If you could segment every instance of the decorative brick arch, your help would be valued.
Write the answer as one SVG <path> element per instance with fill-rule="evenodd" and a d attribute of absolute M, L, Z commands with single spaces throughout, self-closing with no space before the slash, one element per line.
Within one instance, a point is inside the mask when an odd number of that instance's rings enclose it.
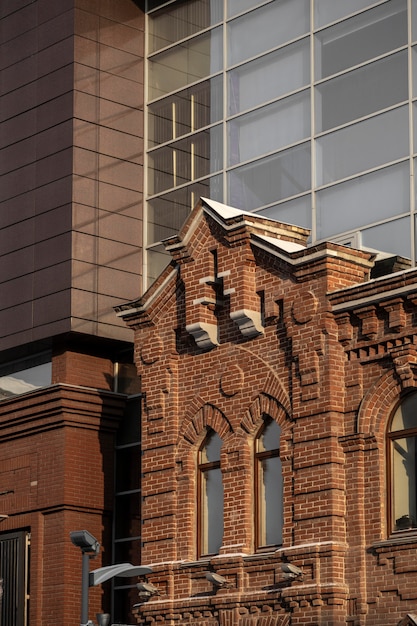
<path fill-rule="evenodd" d="M 388 420 L 395 406 L 400 400 L 402 389 L 402 385 L 395 374 L 394 369 L 386 373 L 381 377 L 369 388 L 360 405 L 357 420 L 357 433 L 368 435 L 374 435 L 380 440 L 384 439 Z M 413 387 L 416 388 L 416 382 L 414 381 Z"/>
<path fill-rule="evenodd" d="M 211 404 L 203 404 L 192 417 L 185 419 L 180 430 L 176 454 L 177 504 L 177 527 L 182 531 L 177 533 L 177 549 L 182 558 L 194 560 L 196 556 L 197 539 L 196 534 L 196 509 L 195 505 L 196 499 L 196 457 L 199 447 L 207 433 L 207 426 L 216 431 L 223 441 L 234 434 L 227 417 L 215 406 Z"/>
<path fill-rule="evenodd" d="M 357 475 L 358 484 L 363 492 L 363 511 L 367 510 L 367 515 L 378 522 L 374 529 L 375 537 L 384 538 L 387 534 L 387 508 L 389 496 L 386 451 L 386 437 L 387 427 L 394 410 L 403 397 L 404 387 L 401 379 L 393 368 L 378 378 L 367 391 L 359 408 L 356 431 L 356 440 L 359 445 L 355 453 L 358 459 L 366 458 L 366 462 L 357 464 L 363 469 Z M 413 377 L 407 381 L 407 390 L 415 389 L 417 385 Z M 373 487 L 371 491 L 365 488 L 366 483 L 371 483 Z"/>
<path fill-rule="evenodd" d="M 262 422 L 263 415 L 267 414 L 279 424 L 284 431 L 287 429 L 290 423 L 289 416 L 283 405 L 274 397 L 265 393 L 260 393 L 253 401 L 246 411 L 241 421 L 241 427 L 248 434 L 253 435 L 257 432 Z"/>
<path fill-rule="evenodd" d="M 186 418 L 182 424 L 179 434 L 179 443 L 177 451 L 179 457 L 183 458 L 184 454 L 188 454 L 187 450 L 203 440 L 207 426 L 216 431 L 223 441 L 229 433 L 232 433 L 232 428 L 230 423 L 226 416 L 214 405 L 206 403 L 200 406 L 199 410 L 191 417 Z"/>

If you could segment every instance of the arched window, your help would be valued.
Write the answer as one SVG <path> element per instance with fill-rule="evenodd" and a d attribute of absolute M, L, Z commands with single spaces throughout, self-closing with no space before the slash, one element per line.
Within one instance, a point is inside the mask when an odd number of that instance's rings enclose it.
<path fill-rule="evenodd" d="M 217 554 L 222 544 L 224 523 L 223 508 L 223 486 L 220 465 L 220 455 L 222 440 L 214 430 L 209 429 L 200 449 L 198 461 L 199 487 L 199 555 Z"/>
<path fill-rule="evenodd" d="M 390 483 L 390 527 L 392 531 L 406 530 L 417 527 L 417 484 L 416 480 L 417 466 L 416 458 L 417 446 L 417 394 L 413 394 L 406 397 L 396 410 L 392 418 L 388 434 Z"/>
<path fill-rule="evenodd" d="M 256 439 L 255 464 L 256 521 L 255 519 L 257 549 L 275 545 L 280 545 L 282 541 L 283 513 L 283 490 L 281 460 L 279 454 L 279 446 L 281 430 L 279 426 L 274 420 L 267 418 Z"/>

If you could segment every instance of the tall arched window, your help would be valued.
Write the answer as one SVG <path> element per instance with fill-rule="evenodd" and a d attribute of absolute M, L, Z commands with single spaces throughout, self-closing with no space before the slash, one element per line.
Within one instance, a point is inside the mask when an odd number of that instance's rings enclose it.
<path fill-rule="evenodd" d="M 283 513 L 283 488 L 281 462 L 279 454 L 279 446 L 281 430 L 278 423 L 267 417 L 256 439 L 255 464 L 256 521 L 255 519 L 257 548 L 262 548 L 274 545 L 280 545 L 282 541 Z"/>
<path fill-rule="evenodd" d="M 199 452 L 198 464 L 199 484 L 199 555 L 217 554 L 222 544 L 224 523 L 223 506 L 223 486 L 220 465 L 220 455 L 222 440 L 214 430 L 208 429 L 207 435 L 203 442 Z"/>
<path fill-rule="evenodd" d="M 416 479 L 417 461 L 416 457 L 417 449 L 417 394 L 415 393 L 406 397 L 396 410 L 392 418 L 388 434 L 390 481 L 390 525 L 392 532 L 417 528 L 417 483 Z"/>

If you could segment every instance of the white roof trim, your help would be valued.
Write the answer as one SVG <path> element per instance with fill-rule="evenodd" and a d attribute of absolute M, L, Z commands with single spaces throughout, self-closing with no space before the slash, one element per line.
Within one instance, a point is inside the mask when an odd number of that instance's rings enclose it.
<path fill-rule="evenodd" d="M 151 296 L 140 306 L 118 311 L 116 314 L 117 317 L 125 317 L 133 315 L 146 310 L 150 305 L 159 295 L 165 288 L 167 284 L 171 281 L 175 274 L 177 274 L 179 270 L 179 266 L 175 266 L 172 270 Z"/>

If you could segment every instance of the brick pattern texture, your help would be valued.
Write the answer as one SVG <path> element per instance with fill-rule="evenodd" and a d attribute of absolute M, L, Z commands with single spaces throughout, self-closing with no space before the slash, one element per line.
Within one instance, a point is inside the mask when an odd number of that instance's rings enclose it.
<path fill-rule="evenodd" d="M 387 518 L 387 480 L 386 433 L 389 419 L 403 394 L 417 386 L 416 334 L 417 270 L 368 280 L 374 261 L 370 254 L 329 243 L 305 248 L 306 231 L 247 214 L 226 216 L 201 200 L 178 235 L 166 243 L 174 260 L 142 299 L 119 310 L 135 333 L 135 358 L 144 393 L 142 477 L 142 562 L 154 567 L 150 579 L 161 593 L 138 606 L 138 624 L 217 626 L 290 626 L 395 625 L 417 606 L 417 533 L 390 536 Z M 284 524 L 282 545 L 262 552 L 256 550 L 254 524 L 254 441 L 267 414 L 281 426 L 280 454 L 282 463 Z M 221 466 L 224 489 L 224 535 L 219 555 L 198 558 L 197 454 L 209 426 L 222 437 Z M 302 568 L 303 577 L 289 582 L 283 575 L 281 565 L 286 560 Z M 227 579 L 228 586 L 216 590 L 204 575 L 210 569 Z"/>

